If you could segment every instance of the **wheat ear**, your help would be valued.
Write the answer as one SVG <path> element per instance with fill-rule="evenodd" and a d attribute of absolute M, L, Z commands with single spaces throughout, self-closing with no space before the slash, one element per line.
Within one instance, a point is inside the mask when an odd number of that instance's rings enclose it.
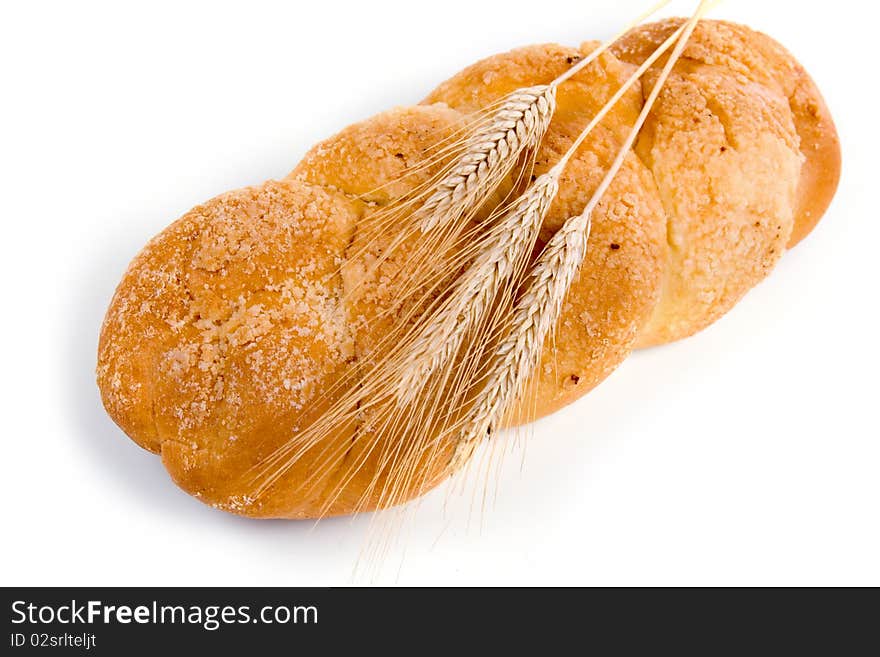
<path fill-rule="evenodd" d="M 507 176 L 522 153 L 537 146 L 548 128 L 556 107 L 555 86 L 540 85 L 516 90 L 504 98 L 500 107 L 466 142 L 463 154 L 446 177 L 441 180 L 435 191 L 414 215 L 423 233 L 433 229 L 438 225 L 456 221 L 472 209 L 477 209 L 487 193 L 494 189 Z"/>
<path fill-rule="evenodd" d="M 460 439 L 450 463 L 450 470 L 456 471 L 469 459 L 477 443 L 494 430 L 506 417 L 539 363 L 546 339 L 555 327 L 560 316 L 565 298 L 585 256 L 592 214 L 625 161 L 661 90 L 697 24 L 707 9 L 708 0 L 702 0 L 692 18 L 685 24 L 684 29 L 629 134 L 608 171 L 581 214 L 568 219 L 563 226 L 550 240 L 530 272 L 526 290 L 518 301 L 512 317 L 510 332 L 498 345 L 489 364 L 486 382 L 462 429 Z"/>
<path fill-rule="evenodd" d="M 457 353 L 470 327 L 489 307 L 503 276 L 510 277 L 512 268 L 494 268 L 480 256 L 462 278 L 452 294 L 457 303 L 449 304 L 425 326 L 415 344 L 403 369 L 397 396 L 402 404 L 411 402 L 419 384 Z M 614 94 L 583 130 L 552 170 L 544 175 L 553 177 L 558 184 L 558 179 L 567 163 L 586 138 L 631 87 L 680 37 L 686 29 L 682 26 L 671 35 L 630 77 Z M 522 254 L 527 245 L 532 243 L 519 227 L 508 215 L 505 221 L 483 241 L 489 241 L 486 258 L 502 251 L 512 257 L 514 252 Z M 521 206 L 518 201 L 512 213 Z M 527 199 L 528 191 L 522 198 Z"/>

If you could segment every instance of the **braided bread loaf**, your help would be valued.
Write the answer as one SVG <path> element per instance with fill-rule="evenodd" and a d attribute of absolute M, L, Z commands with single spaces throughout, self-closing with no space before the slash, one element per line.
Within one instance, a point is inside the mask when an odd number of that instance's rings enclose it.
<path fill-rule="evenodd" d="M 368 486 L 384 476 L 384 466 L 355 439 L 370 423 L 343 422 L 323 444 L 309 451 L 256 499 L 243 475 L 295 435 L 302 423 L 332 402 L 333 383 L 374 354 L 401 309 L 395 308 L 397 275 L 405 265 L 407 244 L 380 261 L 395 229 L 359 245 L 359 225 L 436 173 L 438 164 L 425 158 L 433 145 L 462 127 L 466 116 L 518 88 L 551 81 L 597 45 L 589 42 L 578 49 L 551 45 L 524 48 L 483 60 L 440 85 L 421 105 L 395 109 L 352 126 L 314 147 L 285 179 L 223 194 L 193 209 L 153 239 L 131 263 L 114 296 L 101 331 L 97 374 L 104 405 L 115 422 L 139 445 L 160 455 L 171 476 L 184 490 L 219 508 L 248 516 L 302 518 L 372 509 L 380 503 Z M 808 75 L 783 48 L 762 34 L 726 22 L 700 22 L 619 174 L 593 214 L 589 250 L 565 302 L 552 345 L 547 346 L 536 374 L 534 406 L 521 417 L 536 418 L 570 403 L 598 384 L 635 348 L 688 337 L 718 319 L 769 272 L 787 248 L 802 239 L 822 216 L 836 188 L 840 165 L 839 143 L 825 104 Z M 537 153 L 535 175 L 548 169 L 640 63 L 681 23 L 675 19 L 637 28 L 558 89 L 557 111 Z M 653 69 L 625 95 L 569 162 L 541 233 L 543 242 L 569 217 L 581 212 L 626 138 L 657 72 Z M 449 474 L 435 460 L 424 462 L 425 475 L 403 492 L 402 498 L 417 497 Z M 452 454 L 452 436 L 440 438 L 439 452 Z"/>

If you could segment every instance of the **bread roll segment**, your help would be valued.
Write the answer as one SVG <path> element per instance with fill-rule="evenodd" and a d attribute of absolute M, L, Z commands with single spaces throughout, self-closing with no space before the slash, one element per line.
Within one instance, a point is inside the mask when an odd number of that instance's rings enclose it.
<path fill-rule="evenodd" d="M 356 204 L 340 195 L 298 182 L 269 182 L 261 186 L 227 193 L 195 208 L 153 240 L 132 263 L 117 290 L 103 325 L 99 348 L 98 381 L 107 410 L 124 431 L 144 447 L 160 454 L 169 473 L 182 488 L 206 501 L 233 509 L 246 505 L 247 494 L 236 477 L 292 434 L 296 419 L 351 354 L 352 338 L 344 308 L 339 303 L 339 281 L 327 275 L 333 272 L 360 212 Z M 296 514 L 296 505 L 279 494 L 266 499 L 270 515 L 280 506 Z"/>
<path fill-rule="evenodd" d="M 251 517 L 309 518 L 375 509 L 380 500 L 372 484 L 388 477 L 387 466 L 358 439 L 373 431 L 366 419 L 342 423 L 323 442 L 304 451 L 258 499 L 253 494 L 253 470 L 335 400 L 335 384 L 351 370 L 379 357 L 381 341 L 401 315 L 394 311 L 412 242 L 407 242 L 376 270 L 373 265 L 399 229 L 392 225 L 381 235 L 365 232 L 369 219 L 438 171 L 436 163 L 402 178 L 425 161 L 433 146 L 466 123 L 469 115 L 516 88 L 549 82 L 597 45 L 589 41 L 579 49 L 553 45 L 526 47 L 480 61 L 439 86 L 421 105 L 394 109 L 358 123 L 313 147 L 286 179 L 223 194 L 195 208 L 154 238 L 130 264 L 110 304 L 100 336 L 97 376 L 104 405 L 111 417 L 136 443 L 158 454 L 178 486 L 216 508 Z M 839 149 L 827 108 L 804 70 L 773 41 L 738 25 L 701 22 L 632 152 L 594 214 L 588 251 L 523 405 L 510 419 L 524 422 L 567 405 L 603 380 L 637 346 L 657 344 L 692 334 L 718 318 L 769 272 L 787 246 L 807 233 L 827 206 L 839 175 Z M 536 156 L 535 175 L 548 170 L 633 69 L 679 24 L 669 21 L 637 29 L 558 90 L 558 109 Z M 565 170 L 557 197 L 545 221 L 538 247 L 570 216 L 580 213 L 622 144 L 657 73 L 653 70 L 637 83 L 580 148 Z M 444 466 L 455 447 L 455 436 L 442 436 L 438 460 L 421 463 L 425 483 L 410 483 L 403 497 L 417 497 L 449 475 Z"/>
<path fill-rule="evenodd" d="M 717 320 L 768 274 L 787 248 L 796 244 L 809 233 L 826 210 L 836 188 L 840 170 L 840 143 L 826 106 L 815 84 L 787 51 L 769 37 L 740 25 L 717 21 L 699 22 L 634 149 L 651 169 L 660 190 L 668 220 L 668 265 L 661 301 L 638 341 L 640 346 L 653 346 L 692 335 Z M 635 67 L 682 23 L 680 18 L 638 27 L 612 47 L 615 54 Z M 655 78 L 663 59 L 645 76 L 646 87 Z"/>
<path fill-rule="evenodd" d="M 767 35 L 743 25 L 724 21 L 703 20 L 698 24 L 684 51 L 679 67 L 686 69 L 701 64 L 719 69 L 728 76 L 759 85 L 787 101 L 804 160 L 799 179 L 794 214 L 794 225 L 788 248 L 792 247 L 809 234 L 827 210 L 839 182 L 841 166 L 840 142 L 829 110 L 817 86 L 801 64 L 779 43 Z M 678 18 L 647 24 L 634 29 L 616 44 L 611 50 L 623 61 L 637 66 L 685 20 Z"/>

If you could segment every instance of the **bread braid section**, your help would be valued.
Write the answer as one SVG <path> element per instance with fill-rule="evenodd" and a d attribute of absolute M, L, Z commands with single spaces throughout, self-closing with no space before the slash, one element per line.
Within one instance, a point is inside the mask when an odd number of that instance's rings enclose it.
<path fill-rule="evenodd" d="M 358 238 L 370 216 L 409 192 L 420 180 L 402 175 L 427 161 L 432 143 L 458 128 L 467 116 L 517 88 L 548 83 L 597 45 L 589 42 L 578 49 L 547 45 L 518 49 L 477 63 L 439 86 L 421 106 L 395 109 L 354 125 L 314 147 L 286 179 L 225 194 L 195 208 L 156 237 L 130 265 L 108 309 L 99 345 L 98 382 L 108 414 L 140 445 L 159 454 L 177 485 L 210 505 L 246 516 L 299 518 L 344 514 L 376 507 L 379 498 L 368 493 L 384 473 L 374 454 L 365 451 L 354 438 L 371 430 L 368 417 L 342 425 L 257 500 L 243 476 L 331 402 L 333 383 L 352 368 L 381 355 L 383 336 L 402 311 L 393 306 L 408 247 L 372 268 L 395 235 L 394 226 L 364 249 Z M 685 337 L 715 321 L 770 271 L 786 248 L 807 234 L 827 205 L 839 175 L 839 145 L 824 103 L 803 69 L 771 39 L 740 26 L 704 20 L 697 29 L 638 142 L 594 214 L 588 251 L 563 303 L 553 342 L 544 346 L 527 408 L 513 414 L 519 422 L 545 415 L 577 399 L 603 380 L 635 348 Z M 637 29 L 558 89 L 556 114 L 537 153 L 534 175 L 547 171 L 643 56 L 680 24 L 670 21 Z M 539 249 L 569 217 L 581 213 L 643 105 L 643 88 L 637 83 L 577 152 L 560 180 L 560 190 L 545 219 Z M 410 499 L 443 480 L 444 473 L 428 472 L 399 496 Z M 340 462 L 328 467 L 326 452 L 344 454 Z M 319 471 L 319 485 L 302 488 Z M 488 204 L 498 204 L 507 185 Z"/>

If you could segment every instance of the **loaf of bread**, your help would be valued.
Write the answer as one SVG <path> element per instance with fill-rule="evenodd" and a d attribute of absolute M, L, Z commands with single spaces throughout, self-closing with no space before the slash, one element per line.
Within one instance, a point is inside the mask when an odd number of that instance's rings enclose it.
<path fill-rule="evenodd" d="M 101 331 L 97 375 L 103 402 L 112 419 L 139 445 L 158 454 L 177 485 L 216 508 L 252 517 L 306 518 L 368 510 L 382 504 L 375 484 L 387 475 L 377 456 L 354 439 L 369 422 L 344 422 L 257 496 L 247 475 L 333 402 L 337 382 L 374 355 L 401 310 L 399 285 L 407 263 L 407 244 L 387 255 L 395 226 L 364 242 L 359 231 L 375 214 L 436 174 L 440 163 L 427 158 L 434 144 L 461 129 L 469 117 L 515 89 L 550 82 L 598 45 L 589 41 L 578 48 L 549 45 L 527 47 L 485 59 L 444 82 L 419 105 L 394 109 L 352 126 L 314 147 L 286 178 L 223 194 L 191 210 L 152 240 L 131 263 L 112 300 Z M 593 215 L 588 253 L 566 298 L 552 343 L 545 347 L 525 419 L 543 416 L 573 401 L 600 383 L 633 349 L 684 338 L 713 323 L 767 275 L 785 251 L 806 236 L 826 210 L 839 180 L 840 154 L 836 131 L 819 91 L 794 58 L 770 38 L 737 24 L 703 20 L 696 28 L 632 150 Z M 536 154 L 535 175 L 547 171 L 639 64 L 681 24 L 674 19 L 637 28 L 559 88 L 554 119 Z M 562 175 L 559 192 L 544 221 L 539 247 L 570 217 L 581 212 L 621 147 L 657 75 L 662 59 L 628 92 L 578 150 Z M 433 459 L 400 496 L 403 500 L 422 494 L 450 474 Z M 451 454 L 456 437 L 438 436 L 436 450 Z"/>

